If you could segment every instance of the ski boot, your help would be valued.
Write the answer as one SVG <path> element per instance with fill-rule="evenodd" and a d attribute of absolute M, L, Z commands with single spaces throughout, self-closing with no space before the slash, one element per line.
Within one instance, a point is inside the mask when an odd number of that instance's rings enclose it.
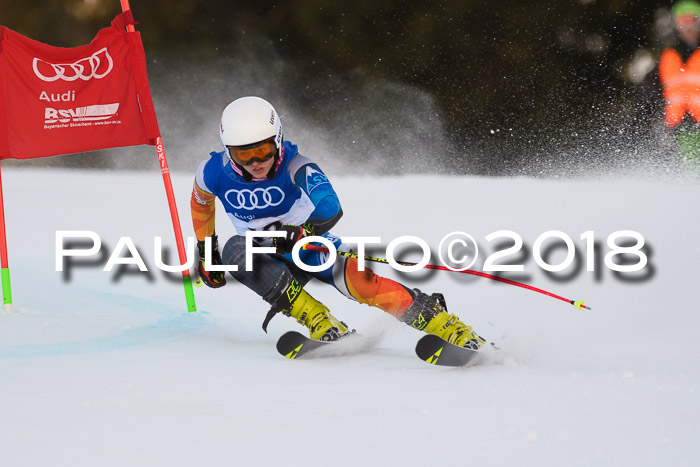
<path fill-rule="evenodd" d="M 291 309 L 282 311 L 283 314 L 296 318 L 299 323 L 304 325 L 310 329 L 310 338 L 322 341 L 334 341 L 348 333 L 348 328 L 346 324 L 338 320 L 332 315 L 327 307 L 315 299 L 302 289 L 299 295 L 292 305 Z"/>
<path fill-rule="evenodd" d="M 412 327 L 430 334 L 436 335 L 452 344 L 474 350 L 478 350 L 485 342 L 471 327 L 462 323 L 456 315 L 448 313 L 445 300 L 442 294 L 436 293 L 429 296 L 415 288 L 417 294 L 413 303 L 399 319 Z"/>
<path fill-rule="evenodd" d="M 285 315 L 293 317 L 301 324 L 309 328 L 311 339 L 323 341 L 334 341 L 348 333 L 348 328 L 346 324 L 332 316 L 326 306 L 316 300 L 305 291 L 296 279 L 292 279 L 282 295 L 275 300 L 263 323 L 263 330 L 267 331 L 267 325 L 276 313 L 280 312 Z"/>

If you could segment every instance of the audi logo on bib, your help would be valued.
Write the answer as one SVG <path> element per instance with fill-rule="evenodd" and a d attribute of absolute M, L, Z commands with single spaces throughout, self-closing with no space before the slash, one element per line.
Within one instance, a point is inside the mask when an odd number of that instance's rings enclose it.
<path fill-rule="evenodd" d="M 285 199 L 285 195 L 282 189 L 275 186 L 267 188 L 257 188 L 252 190 L 246 189 L 234 189 L 230 190 L 225 193 L 225 198 L 231 205 L 235 209 L 242 209 L 247 210 L 262 209 L 279 205 Z"/>
<path fill-rule="evenodd" d="M 62 64 L 56 64 L 45 61 L 35 57 L 32 63 L 34 74 L 43 81 L 48 82 L 52 82 L 60 79 L 69 82 L 79 79 L 86 81 L 92 78 L 99 79 L 103 78 L 111 72 L 113 67 L 113 60 L 105 46 L 90 56 L 80 59 L 72 63 Z"/>

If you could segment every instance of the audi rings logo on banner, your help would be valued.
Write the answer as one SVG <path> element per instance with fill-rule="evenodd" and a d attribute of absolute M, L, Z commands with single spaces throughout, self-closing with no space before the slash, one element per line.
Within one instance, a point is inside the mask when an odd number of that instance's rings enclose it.
<path fill-rule="evenodd" d="M 285 199 L 285 195 L 282 189 L 275 186 L 267 188 L 257 188 L 252 190 L 246 189 L 239 190 L 235 189 L 230 190 L 225 193 L 225 199 L 230 203 L 233 208 L 247 210 L 262 209 L 279 205 Z"/>
<path fill-rule="evenodd" d="M 60 79 L 71 82 L 80 79 L 87 81 L 92 78 L 99 79 L 103 78 L 111 72 L 113 68 L 113 60 L 107 50 L 106 46 L 88 57 L 80 59 L 72 63 L 62 64 L 56 64 L 50 63 L 35 57 L 32 64 L 35 75 L 40 79 L 46 82 L 52 82 Z"/>

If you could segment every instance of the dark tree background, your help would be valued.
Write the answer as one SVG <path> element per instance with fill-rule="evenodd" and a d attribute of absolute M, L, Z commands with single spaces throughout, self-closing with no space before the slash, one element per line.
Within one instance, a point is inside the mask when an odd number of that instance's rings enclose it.
<path fill-rule="evenodd" d="M 445 140 L 437 151 L 444 170 L 488 174 L 528 173 L 527 166 L 555 163 L 559 158 L 611 160 L 617 152 L 652 133 L 660 108 L 651 69 L 661 49 L 674 39 L 666 1 L 620 0 L 439 0 L 427 2 L 388 0 L 325 1 L 132 0 L 131 6 L 144 42 L 156 104 L 167 101 L 180 76 L 198 81 L 205 77 L 192 70 L 205 63 L 220 63 L 230 57 L 248 57 L 233 63 L 223 79 L 235 80 L 248 62 L 259 64 L 258 80 L 282 80 L 294 91 L 286 95 L 285 104 L 303 108 L 306 125 L 322 125 L 330 119 L 323 106 L 340 105 L 359 88 L 378 81 L 393 83 L 398 96 L 406 89 L 418 89 L 431 98 Z M 85 44 L 121 10 L 117 0 L 1 0 L 0 24 L 47 44 L 69 47 Z M 396 143 L 376 130 L 355 118 L 344 123 L 353 136 L 340 141 L 352 145 L 358 134 L 374 140 L 386 153 L 397 152 Z M 382 118 L 391 119 L 393 113 L 423 113 L 422 101 L 407 97 L 407 103 L 398 109 L 389 108 Z M 418 140 L 428 140 L 436 135 L 409 128 Z M 278 60 L 294 65 L 280 70 Z M 176 77 L 172 69 L 187 70 Z M 427 152 L 422 145 L 415 152 Z"/>

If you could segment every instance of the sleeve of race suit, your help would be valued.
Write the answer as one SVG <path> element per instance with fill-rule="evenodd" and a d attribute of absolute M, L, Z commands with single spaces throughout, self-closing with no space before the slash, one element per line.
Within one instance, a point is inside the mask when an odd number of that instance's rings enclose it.
<path fill-rule="evenodd" d="M 200 163 L 193 186 L 190 203 L 192 220 L 196 237 L 198 241 L 203 241 L 206 237 L 214 235 L 215 227 L 215 195 L 208 190 L 204 181 L 203 171 L 207 161 Z"/>
<path fill-rule="evenodd" d="M 314 204 L 315 208 L 307 221 L 314 225 L 316 234 L 321 235 L 329 231 L 339 220 L 343 214 L 339 199 L 326 175 L 322 172 L 318 165 L 309 159 L 298 154 L 290 164 L 290 172 L 293 176 L 294 181 L 309 197 Z"/>

